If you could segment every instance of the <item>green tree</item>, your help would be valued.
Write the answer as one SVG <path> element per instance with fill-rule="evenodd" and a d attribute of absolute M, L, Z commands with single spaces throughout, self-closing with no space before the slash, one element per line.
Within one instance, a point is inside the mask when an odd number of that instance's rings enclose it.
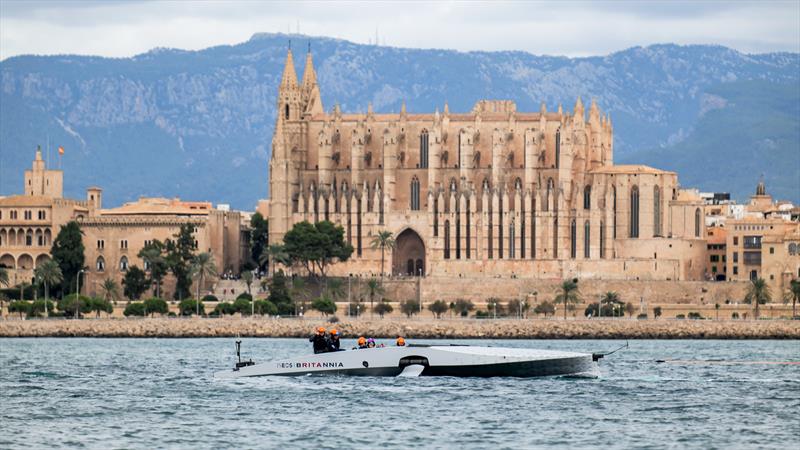
<path fill-rule="evenodd" d="M 401 313 L 405 314 L 409 319 L 415 314 L 419 313 L 420 305 L 415 299 L 410 299 L 402 302 L 401 301 L 400 308 Z"/>
<path fill-rule="evenodd" d="M 0 265 L 0 285 L 8 287 L 9 285 L 9 277 L 8 272 L 6 267 Z"/>
<path fill-rule="evenodd" d="M 385 314 L 389 314 L 393 311 L 393 307 L 384 299 L 382 301 L 378 303 L 375 307 L 375 311 L 379 316 L 382 320 Z"/>
<path fill-rule="evenodd" d="M 109 314 L 113 313 L 113 306 L 110 301 L 103 298 L 91 298 L 89 301 L 90 309 L 96 313 L 96 317 L 100 318 L 100 313 L 103 312 Z"/>
<path fill-rule="evenodd" d="M 612 315 L 616 316 L 618 311 L 619 311 L 624 303 L 617 292 L 609 291 L 601 296 L 600 303 L 601 308 L 598 311 L 598 316 L 608 316 Z M 612 314 L 608 314 L 609 309 L 611 310 Z M 608 305 L 611 308 L 607 308 Z"/>
<path fill-rule="evenodd" d="M 216 316 L 229 315 L 234 315 L 237 311 L 236 307 L 234 303 L 224 302 L 219 302 L 216 306 L 210 315 Z"/>
<path fill-rule="evenodd" d="M 236 312 L 242 313 L 242 316 L 246 316 L 254 314 L 255 305 L 251 297 L 245 296 L 240 296 L 233 302 L 233 306 Z"/>
<path fill-rule="evenodd" d="M 166 255 L 167 264 L 176 279 L 176 288 L 173 297 L 179 300 L 190 296 L 190 290 L 192 283 L 192 276 L 191 269 L 194 258 L 194 252 L 195 248 L 194 241 L 194 226 L 191 224 L 182 224 L 179 231 L 174 237 L 174 240 L 168 240 L 166 243 Z"/>
<path fill-rule="evenodd" d="M 147 313 L 151 316 L 154 314 L 158 314 L 165 315 L 169 312 L 167 303 L 164 299 L 154 297 L 144 301 L 144 305 Z"/>
<path fill-rule="evenodd" d="M 205 277 L 217 277 L 217 272 L 212 253 L 204 252 L 195 256 L 192 263 L 191 272 L 198 276 L 197 291 L 196 299 L 200 299 L 200 289 L 204 282 Z M 199 316 L 199 309 L 197 313 Z"/>
<path fill-rule="evenodd" d="M 316 310 L 320 312 L 325 316 L 335 313 L 337 308 L 335 303 L 329 298 L 323 296 L 318 298 L 313 301 L 311 305 L 312 309 Z"/>
<path fill-rule="evenodd" d="M 374 311 L 374 299 L 375 297 L 384 293 L 384 290 L 380 282 L 376 278 L 372 278 L 367 281 L 366 287 L 366 291 L 369 297 L 370 301 L 370 311 Z"/>
<path fill-rule="evenodd" d="M 276 266 L 280 264 L 288 268 L 292 265 L 292 260 L 290 256 L 286 251 L 285 246 L 280 244 L 270 244 L 266 252 L 263 252 L 259 261 L 259 265 L 265 266 L 271 263 L 273 277 L 276 271 Z"/>
<path fill-rule="evenodd" d="M 254 303 L 254 310 L 255 314 L 273 316 L 278 314 L 278 309 L 275 304 L 268 300 L 256 300 Z"/>
<path fill-rule="evenodd" d="M 771 300 L 771 290 L 763 278 L 757 278 L 759 279 L 752 280 L 743 302 L 750 304 L 754 304 L 754 316 L 756 320 L 759 318 L 759 305 L 765 304 Z"/>
<path fill-rule="evenodd" d="M 343 281 L 340 279 L 332 279 L 328 280 L 326 288 L 326 295 L 331 298 L 334 302 L 339 301 L 346 297 L 346 291 L 344 287 Z"/>
<path fill-rule="evenodd" d="M 167 274 L 169 270 L 167 259 L 164 254 L 165 249 L 165 245 L 157 239 L 154 239 L 141 249 L 138 255 L 146 263 L 146 267 L 149 273 L 149 283 L 153 285 L 153 290 L 156 297 L 161 298 L 161 286 L 164 278 Z"/>
<path fill-rule="evenodd" d="M 178 305 L 179 313 L 182 316 L 190 316 L 196 313 L 196 311 L 198 315 L 205 315 L 205 310 L 203 302 L 198 300 L 192 299 L 185 299 L 180 301 Z"/>
<path fill-rule="evenodd" d="M 75 221 L 71 221 L 62 226 L 53 244 L 50 253 L 52 258 L 58 265 L 61 270 L 62 276 L 62 293 L 70 293 L 76 290 L 76 282 L 78 274 L 85 267 L 85 249 L 82 240 L 83 233 L 80 229 L 79 224 Z"/>
<path fill-rule="evenodd" d="M 247 293 L 251 295 L 252 295 L 251 291 L 251 287 L 254 280 L 254 275 L 252 271 L 245 271 L 241 273 L 241 277 L 242 279 L 245 283 L 247 287 Z"/>
<path fill-rule="evenodd" d="M 126 306 L 122 314 L 127 317 L 133 316 L 144 317 L 146 314 L 146 308 L 142 302 L 132 302 Z"/>
<path fill-rule="evenodd" d="M 279 270 L 272 278 L 270 282 L 268 299 L 277 309 L 277 314 L 284 315 L 291 315 L 295 314 L 294 308 L 287 284 L 287 279 L 283 271 Z"/>
<path fill-rule="evenodd" d="M 91 300 L 89 297 L 81 295 L 77 295 L 73 293 L 64 297 L 62 300 L 57 303 L 57 309 L 63 312 L 65 316 L 71 317 L 75 317 L 78 310 L 79 312 L 78 318 L 84 314 L 92 312 Z"/>
<path fill-rule="evenodd" d="M 306 221 L 295 223 L 291 230 L 284 235 L 284 247 L 291 260 L 302 264 L 311 276 L 319 276 L 325 279 L 325 272 L 328 266 L 338 261 L 346 261 L 351 255 L 354 248 L 344 240 L 344 231 L 341 226 L 337 226 L 329 221 L 322 221 L 313 225 Z"/>
<path fill-rule="evenodd" d="M 428 304 L 428 309 L 432 312 L 435 317 L 440 319 L 442 315 L 450 309 L 446 301 L 441 300 L 437 300 L 429 305 Z"/>
<path fill-rule="evenodd" d="M 462 317 L 467 317 L 470 311 L 474 310 L 475 308 L 474 304 L 470 300 L 459 299 L 455 302 L 454 309 L 457 314 Z"/>
<path fill-rule="evenodd" d="M 796 304 L 799 299 L 800 301 L 800 279 L 795 279 L 790 282 L 790 290 L 792 302 L 792 316 L 793 318 L 797 317 L 796 312 Z"/>
<path fill-rule="evenodd" d="M 50 286 L 57 285 L 63 281 L 63 276 L 59 266 L 54 260 L 47 260 L 37 266 L 34 272 L 35 279 L 44 285 L 45 301 L 44 305 L 45 307 L 45 317 L 49 317 L 49 310 L 47 307 L 49 304 L 49 290 Z"/>
<path fill-rule="evenodd" d="M 129 300 L 138 300 L 148 288 L 148 283 L 145 272 L 140 269 L 135 265 L 131 265 L 128 269 L 123 280 L 124 294 Z"/>
<path fill-rule="evenodd" d="M 31 308 L 31 303 L 23 300 L 11 301 L 8 307 L 9 314 L 19 313 L 20 319 L 25 315 L 27 315 Z"/>
<path fill-rule="evenodd" d="M 379 232 L 372 238 L 371 245 L 373 249 L 381 248 L 381 277 L 383 277 L 385 273 L 384 267 L 385 253 L 385 249 L 395 249 L 396 242 L 391 232 L 387 230 L 384 230 Z"/>
<path fill-rule="evenodd" d="M 525 317 L 527 312 L 530 308 L 530 305 L 525 300 L 513 299 L 508 302 L 508 313 L 511 315 L 518 315 L 520 319 Z"/>
<path fill-rule="evenodd" d="M 268 267 L 262 258 L 266 253 L 269 243 L 269 223 L 258 211 L 251 216 L 250 225 L 250 255 L 253 261 L 259 265 L 259 270 L 264 270 Z"/>
<path fill-rule="evenodd" d="M 103 294 L 103 299 L 111 302 L 116 303 L 120 296 L 119 285 L 112 277 L 108 277 L 101 283 L 100 288 Z"/>
<path fill-rule="evenodd" d="M 38 317 L 40 313 L 46 313 L 49 311 L 54 311 L 54 302 L 47 300 L 35 300 L 31 305 L 30 309 L 28 313 L 30 317 Z"/>
<path fill-rule="evenodd" d="M 548 301 L 544 301 L 537 305 L 534 309 L 534 314 L 543 314 L 546 318 L 550 315 L 555 314 L 555 305 Z"/>
<path fill-rule="evenodd" d="M 562 282 L 560 289 L 560 293 L 555 297 L 554 302 L 556 304 L 564 304 L 564 319 L 567 320 L 567 309 L 574 309 L 574 305 L 580 302 L 580 294 L 578 289 L 577 280 L 566 280 Z"/>

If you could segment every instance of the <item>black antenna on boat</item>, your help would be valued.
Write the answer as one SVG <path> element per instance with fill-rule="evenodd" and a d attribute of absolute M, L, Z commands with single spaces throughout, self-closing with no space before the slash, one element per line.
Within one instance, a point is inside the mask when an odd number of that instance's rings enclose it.
<path fill-rule="evenodd" d="M 235 365 L 234 371 L 238 371 L 241 367 L 245 367 L 254 365 L 254 362 L 250 359 L 246 361 L 242 361 L 241 356 L 241 344 L 242 342 L 237 334 L 237 340 L 235 340 L 235 345 L 236 351 L 237 361 Z"/>

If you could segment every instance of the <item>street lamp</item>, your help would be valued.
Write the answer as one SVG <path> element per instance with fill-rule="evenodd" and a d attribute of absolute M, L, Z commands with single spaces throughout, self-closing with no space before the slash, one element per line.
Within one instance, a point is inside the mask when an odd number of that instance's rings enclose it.
<path fill-rule="evenodd" d="M 76 313 L 75 318 L 78 319 L 80 318 L 80 300 L 79 296 L 80 288 L 80 278 L 81 274 L 85 273 L 85 269 L 80 269 L 82 270 L 79 270 L 76 276 Z"/>

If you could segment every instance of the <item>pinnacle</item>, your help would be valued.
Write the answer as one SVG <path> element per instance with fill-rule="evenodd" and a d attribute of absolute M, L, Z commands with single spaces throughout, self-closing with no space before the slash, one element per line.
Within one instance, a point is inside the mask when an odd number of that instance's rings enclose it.
<path fill-rule="evenodd" d="M 281 87 L 296 87 L 298 83 L 297 76 L 295 70 L 292 51 L 289 49 L 286 56 L 285 65 L 281 81 Z"/>

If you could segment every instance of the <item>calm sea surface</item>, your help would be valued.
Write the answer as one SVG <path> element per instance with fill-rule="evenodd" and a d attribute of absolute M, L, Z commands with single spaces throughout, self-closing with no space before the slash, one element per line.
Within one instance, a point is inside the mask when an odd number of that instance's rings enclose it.
<path fill-rule="evenodd" d="M 65 447 L 108 448 L 497 448 L 544 447 L 569 448 L 686 448 L 800 448 L 800 365 L 774 363 L 800 360 L 800 341 L 631 341 L 631 347 L 602 360 L 600 379 L 518 379 L 303 377 L 214 381 L 211 373 L 233 365 L 232 339 L 56 339 L 0 339 L 0 449 Z M 310 352 L 308 343 L 298 339 L 244 339 L 243 351 L 258 362 Z M 481 341 L 459 340 L 451 342 L 584 351 L 605 351 L 618 347 L 620 341 Z M 681 360 L 660 364 L 655 360 Z"/>

